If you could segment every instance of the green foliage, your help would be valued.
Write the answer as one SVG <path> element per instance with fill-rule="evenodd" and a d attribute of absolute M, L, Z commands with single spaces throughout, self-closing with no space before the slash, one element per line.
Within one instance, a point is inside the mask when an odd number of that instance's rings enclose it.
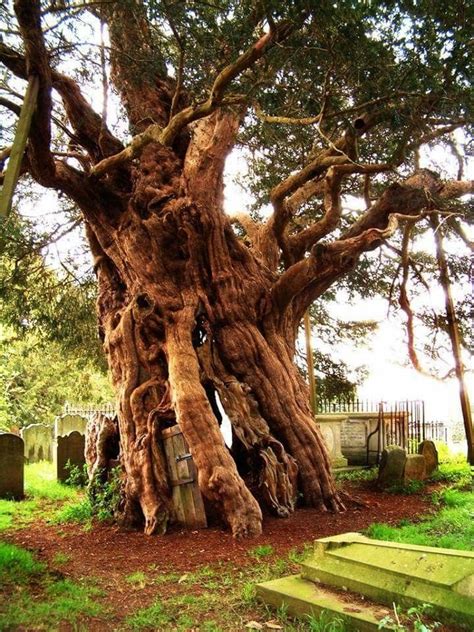
<path fill-rule="evenodd" d="M 105 613 L 104 607 L 96 600 L 102 593 L 93 586 L 83 583 L 79 583 L 66 579 L 54 581 L 45 575 L 42 585 L 42 594 L 33 596 L 28 590 L 23 590 L 19 593 L 15 593 L 4 606 L 0 608 L 0 629 L 15 629 L 19 627 L 30 629 L 36 628 L 57 629 L 61 625 L 68 624 L 77 629 L 78 625 L 83 623 L 85 617 L 99 617 Z"/>
<path fill-rule="evenodd" d="M 77 583 L 67 579 L 58 579 L 58 574 L 50 574 L 45 564 L 38 562 L 30 551 L 8 543 L 0 542 L 0 586 L 6 598 L 0 601 L 0 630 L 9 630 L 18 628 L 27 629 L 57 629 L 61 624 L 68 623 L 74 626 L 88 616 L 96 617 L 104 613 L 104 609 L 95 599 L 102 594 L 97 588 L 86 582 Z M 63 556 L 62 563 L 66 561 Z"/>
<path fill-rule="evenodd" d="M 335 617 L 324 610 L 319 616 L 312 615 L 308 615 L 308 632 L 347 632 L 347 626 L 343 619 L 339 617 Z"/>
<path fill-rule="evenodd" d="M 125 577 L 125 581 L 130 584 L 136 588 L 140 588 L 140 589 L 144 588 L 147 582 L 147 577 L 145 573 L 141 571 L 137 571 L 130 574 Z"/>
<path fill-rule="evenodd" d="M 63 508 L 59 510 L 51 520 L 51 522 L 55 524 L 76 523 L 84 524 L 88 528 L 90 528 L 93 515 L 93 510 L 89 498 L 84 498 L 78 502 L 70 504 L 66 504 Z"/>
<path fill-rule="evenodd" d="M 386 489 L 387 492 L 395 494 L 403 494 L 407 495 L 416 494 L 420 493 L 425 487 L 425 482 L 420 480 L 408 480 L 410 481 L 400 483 L 393 485 Z"/>
<path fill-rule="evenodd" d="M 46 499 L 54 501 L 75 499 L 77 496 L 77 492 L 69 487 L 57 481 L 55 470 L 53 464 L 49 462 L 44 461 L 35 463 L 25 466 L 25 492 L 28 497 L 39 499 Z"/>
<path fill-rule="evenodd" d="M 83 464 L 82 467 L 73 464 L 68 460 L 66 464 L 65 468 L 68 473 L 68 476 L 64 484 L 74 487 L 84 488 L 89 482 L 87 464 Z"/>
<path fill-rule="evenodd" d="M 94 278 L 89 274 L 79 282 L 76 269 L 68 268 L 60 274 L 48 265 L 42 251 L 49 239 L 49 235 L 38 230 L 30 221 L 13 212 L 7 221 L 2 223 L 0 238 L 0 429 L 7 430 L 14 426 L 21 427 L 33 422 L 51 423 L 54 416 L 60 413 L 66 401 L 101 403 L 112 399 L 112 390 L 105 373 L 105 363 L 96 331 L 94 302 L 96 289 Z"/>
<path fill-rule="evenodd" d="M 54 342 L 43 343 L 37 336 L 29 333 L 20 338 L 15 338 L 11 332 L 0 325 L 0 429 L 7 430 L 15 426 L 22 427 L 31 423 L 51 423 L 55 415 L 61 414 L 65 401 L 101 403 L 109 401 L 112 397 L 111 387 L 105 374 L 96 368 L 87 356 L 79 357 L 71 352 L 65 353 L 59 344 Z"/>
<path fill-rule="evenodd" d="M 38 519 L 54 519 L 56 512 L 62 510 L 60 505 L 66 501 L 70 503 L 78 498 L 78 493 L 76 489 L 67 486 L 57 481 L 53 464 L 46 462 L 25 465 L 25 487 L 26 499 L 21 501 L 13 501 L 0 499 L 0 531 L 13 528 L 19 529 Z"/>
<path fill-rule="evenodd" d="M 122 477 L 122 468 L 118 466 L 106 473 L 98 471 L 88 487 L 88 497 L 93 513 L 99 520 L 104 521 L 112 519 L 119 505 L 121 499 Z M 104 476 L 106 479 L 104 483 Z"/>
<path fill-rule="evenodd" d="M 353 470 L 343 471 L 335 471 L 334 475 L 337 482 L 353 482 L 372 481 L 377 479 L 378 473 L 378 467 L 371 467 L 367 468 Z"/>
<path fill-rule="evenodd" d="M 455 485 L 461 488 L 471 486 L 473 485 L 473 468 L 464 460 L 460 461 L 453 461 L 440 464 L 438 469 L 431 476 L 431 481 L 450 483 Z"/>
<path fill-rule="evenodd" d="M 423 604 L 420 606 L 412 607 L 404 611 L 395 604 L 393 604 L 393 615 L 388 615 L 379 621 L 378 629 L 384 629 L 388 626 L 397 632 L 432 632 L 441 626 L 441 623 L 428 621 L 426 619 L 426 615 L 429 615 L 432 608 L 431 604 Z"/>

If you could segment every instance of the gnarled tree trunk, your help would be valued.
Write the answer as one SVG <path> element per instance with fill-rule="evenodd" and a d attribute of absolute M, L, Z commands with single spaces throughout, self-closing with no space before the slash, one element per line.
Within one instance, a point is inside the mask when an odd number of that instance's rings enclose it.
<path fill-rule="evenodd" d="M 346 131 L 310 151 L 302 167 L 279 182 L 269 193 L 274 214 L 259 226 L 248 218 L 236 218 L 246 233 L 246 243 L 238 239 L 223 209 L 223 175 L 226 156 L 235 144 L 241 120 L 252 103 L 252 94 L 283 62 L 261 63 L 263 58 L 310 22 L 311 11 L 289 11 L 287 18 L 273 16 L 264 3 L 257 3 L 247 18 L 245 40 L 216 67 L 207 92 L 197 82 L 194 92 L 186 93 L 183 77 L 186 48 L 165 3 L 155 3 L 166 17 L 181 54 L 174 78 L 168 74 L 169 56 L 159 20 L 151 28 L 147 2 L 85 3 L 106 24 L 110 38 L 111 77 L 125 110 L 133 139 L 126 148 L 107 127 L 105 107 L 102 117 L 90 106 L 75 81 L 50 64 L 58 52 L 46 49 L 40 0 L 14 0 L 21 46 L 15 49 L 0 41 L 0 60 L 10 73 L 22 79 L 39 78 L 37 106 L 32 118 L 28 149 L 20 169 L 41 185 L 66 194 L 81 210 L 97 273 L 99 326 L 117 394 L 121 456 L 124 472 L 124 522 L 143 525 L 147 534 L 164 531 L 171 516 L 169 481 L 161 443 L 161 429 L 179 422 L 197 467 L 200 489 L 239 537 L 260 532 L 263 505 L 282 517 L 293 511 L 298 491 L 307 504 L 324 509 L 342 509 L 332 480 L 327 452 L 310 410 L 308 391 L 293 362 L 297 329 L 307 307 L 355 264 L 362 253 L 377 247 L 396 230 L 398 219 L 418 220 L 443 199 L 472 192 L 472 182 L 443 183 L 426 169 L 403 183 L 392 183 L 350 227 L 331 240 L 326 239 L 341 226 L 341 185 L 345 177 L 386 173 L 404 160 L 405 140 L 393 155 L 393 163 L 363 163 L 358 156 L 358 138 L 393 120 L 393 107 L 382 97 L 332 114 Z M 418 120 L 410 93 L 399 93 L 400 109 L 418 130 L 435 126 L 414 143 L 428 142 L 462 125 L 459 121 L 437 127 L 433 95 L 417 95 Z M 321 217 L 302 227 L 293 222 L 297 210 L 314 197 L 321 197 Z M 215 402 L 217 393 L 232 423 L 234 442 L 230 451 L 223 442 Z M 55 151 L 51 141 L 53 119 L 70 140 L 67 151 Z M 53 115 L 52 89 L 60 96 L 66 126 Z M 326 93 L 320 116 L 295 121 L 299 124 L 320 123 L 326 111 Z M 319 28 L 302 29 L 317 42 Z M 358 117 L 345 128 L 348 111 Z M 263 117 L 283 124 L 288 117 Z M 101 450 L 99 435 L 95 450 L 98 464 Z"/>
<path fill-rule="evenodd" d="M 147 147 L 133 175 L 134 196 L 117 222 L 113 209 L 103 208 L 94 219 L 89 216 L 88 232 L 98 277 L 100 324 L 118 398 L 122 458 L 126 474 L 126 523 L 144 522 L 146 534 L 165 530 L 171 512 L 166 466 L 161 448 L 161 430 L 169 424 L 179 423 L 194 459 L 202 494 L 216 505 L 237 537 L 261 532 L 261 502 L 283 517 L 294 509 L 298 486 L 309 504 L 334 509 L 341 506 L 331 479 L 327 453 L 309 408 L 307 388 L 293 363 L 294 343 L 300 316 L 289 313 L 283 322 L 270 294 L 276 276 L 237 239 L 223 210 L 223 171 L 225 158 L 238 128 L 238 115 L 220 111 L 194 127 L 192 148 L 181 162 L 155 144 Z M 234 443 L 231 452 L 226 446 L 208 395 L 217 392 L 234 428 Z M 211 143 L 214 153 L 211 161 L 203 145 Z"/>

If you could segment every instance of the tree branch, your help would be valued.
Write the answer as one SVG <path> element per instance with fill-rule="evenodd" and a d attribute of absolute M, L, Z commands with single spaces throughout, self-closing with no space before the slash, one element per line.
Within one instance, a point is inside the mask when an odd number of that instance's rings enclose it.
<path fill-rule="evenodd" d="M 35 174 L 35 178 L 40 182 L 50 182 L 55 172 L 54 160 L 50 152 L 51 132 L 51 113 L 52 109 L 51 92 L 51 75 L 45 46 L 41 29 L 40 4 L 39 0 L 15 0 L 14 7 L 25 48 L 26 72 L 27 77 L 37 76 L 39 80 L 39 87 L 36 102 L 36 109 L 33 115 L 30 130 L 29 159 L 30 167 Z"/>
<path fill-rule="evenodd" d="M 148 144 L 152 142 L 157 142 L 165 146 L 170 146 L 181 130 L 191 123 L 209 115 L 219 107 L 226 105 L 242 104 L 243 96 L 225 96 L 228 87 L 234 79 L 265 55 L 270 48 L 285 39 L 294 29 L 294 25 L 287 22 L 282 22 L 263 36 L 233 62 L 220 71 L 213 83 L 207 99 L 199 104 L 185 108 L 172 117 L 164 128 L 157 124 L 152 124 L 142 133 L 134 137 L 130 145 L 121 152 L 102 161 L 93 168 L 92 173 L 96 176 L 102 175 L 111 169 L 133 158 Z"/>

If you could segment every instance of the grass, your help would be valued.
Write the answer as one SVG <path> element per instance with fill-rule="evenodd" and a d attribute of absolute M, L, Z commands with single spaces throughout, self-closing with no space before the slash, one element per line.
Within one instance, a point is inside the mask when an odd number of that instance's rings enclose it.
<path fill-rule="evenodd" d="M 56 476 L 53 464 L 49 462 L 43 461 L 25 466 L 25 493 L 27 497 L 33 497 L 37 499 L 46 499 L 54 501 L 62 500 L 71 500 L 77 498 L 77 490 L 73 487 L 61 483 L 56 480 Z"/>
<path fill-rule="evenodd" d="M 100 590 L 89 581 L 74 582 L 49 572 L 46 565 L 38 561 L 30 551 L 8 543 L 0 542 L 0 630 L 11 630 L 21 627 L 28 629 L 56 629 L 68 622 L 75 630 L 84 617 L 96 617 L 106 615 L 105 607 L 96 600 L 102 595 Z"/>
<path fill-rule="evenodd" d="M 378 467 L 367 468 L 354 470 L 342 471 L 338 472 L 337 469 L 334 473 L 335 479 L 337 483 L 348 482 L 358 482 L 371 481 L 376 479 L 378 475 Z"/>
<path fill-rule="evenodd" d="M 5 542 L 0 542 L 0 587 L 9 584 L 23 584 L 34 576 L 39 574 L 45 569 L 44 565 L 36 561 L 32 554 L 27 550 Z"/>
<path fill-rule="evenodd" d="M 25 500 L 20 501 L 0 499 L 0 532 L 10 529 L 18 529 L 26 527 L 30 523 L 39 519 L 50 520 L 55 520 L 56 515 L 61 512 L 63 506 L 67 503 L 74 504 L 80 496 L 78 490 L 70 486 L 66 486 L 56 480 L 53 464 L 48 462 L 40 462 L 25 466 Z"/>
<path fill-rule="evenodd" d="M 270 556 L 274 554 L 274 550 L 272 546 L 268 544 L 260 545 L 248 551 L 248 554 L 252 557 L 256 559 L 261 559 Z"/>
<path fill-rule="evenodd" d="M 376 523 L 367 528 L 367 534 L 376 539 L 428 546 L 466 550 L 474 550 L 474 494 L 470 492 L 464 492 L 457 489 L 447 489 L 435 495 L 433 499 L 438 505 L 440 509 L 435 515 L 426 516 L 416 523 L 404 521 L 395 527 L 384 524 Z"/>

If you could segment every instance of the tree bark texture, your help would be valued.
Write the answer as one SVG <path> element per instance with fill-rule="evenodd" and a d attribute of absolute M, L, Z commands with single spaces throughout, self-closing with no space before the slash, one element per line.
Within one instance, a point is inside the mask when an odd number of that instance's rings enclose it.
<path fill-rule="evenodd" d="M 75 81 L 51 66 L 43 34 L 40 0 L 15 0 L 14 6 L 23 47 L 21 53 L 0 42 L 0 62 L 20 79 L 39 78 L 38 98 L 21 172 L 71 198 L 81 210 L 97 277 L 99 327 L 117 395 L 121 459 L 124 475 L 122 521 L 129 525 L 142 525 L 147 534 L 162 533 L 173 518 L 168 475 L 161 440 L 162 428 L 179 423 L 197 468 L 200 489 L 218 515 L 222 516 L 236 537 L 259 534 L 262 522 L 262 507 L 284 517 L 293 512 L 299 492 L 304 503 L 325 510 L 343 509 L 331 476 L 328 454 L 309 405 L 308 389 L 293 361 L 298 326 L 310 304 L 344 274 L 352 270 L 361 254 L 380 245 L 403 219 L 418 220 L 434 202 L 434 196 L 454 197 L 472 190 L 472 183 L 459 183 L 443 191 L 443 183 L 427 170 L 404 183 L 392 183 L 359 219 L 330 242 L 320 243 L 341 224 L 341 180 L 350 176 L 384 173 L 395 165 L 362 163 L 357 160 L 357 139 L 392 117 L 390 109 L 360 114 L 341 136 L 310 155 L 306 164 L 274 187 L 270 194 L 274 214 L 261 226 L 245 219 L 246 242 L 239 239 L 223 209 L 223 176 L 226 157 L 236 143 L 238 129 L 252 99 L 230 89 L 235 79 L 264 69 L 261 59 L 302 25 L 306 13 L 292 21 L 274 22 L 228 64 L 218 66 L 207 93 L 195 100 L 183 90 L 181 81 L 170 77 L 146 17 L 144 2 L 93 3 L 89 8 L 109 25 L 111 77 L 125 109 L 133 139 L 125 148 L 85 99 Z M 51 151 L 52 89 L 60 96 L 68 127 L 66 132 L 76 150 L 61 159 Z M 112 426 L 99 420 L 88 448 L 92 475 L 102 467 L 106 438 L 114 435 Z M 295 212 L 312 197 L 322 197 L 322 217 L 297 232 L 291 224 Z M 232 449 L 227 449 L 220 430 L 216 394 L 230 419 L 233 433 Z"/>
<path fill-rule="evenodd" d="M 329 462 L 324 443 L 309 409 L 307 388 L 293 363 L 294 342 L 298 321 L 289 319 L 283 329 L 275 320 L 270 293 L 276 277 L 238 241 L 222 208 L 223 196 L 222 169 L 238 125 L 238 116 L 220 112 L 195 126 L 192 144 L 184 161 L 179 161 L 172 151 L 153 145 L 147 147 L 134 171 L 133 196 L 117 222 L 113 209 L 102 209 L 93 220 L 89 214 L 88 228 L 99 284 L 98 306 L 104 343 L 118 396 L 122 461 L 126 470 L 125 521 L 132 524 L 143 519 L 146 533 L 164 532 L 171 513 L 166 465 L 161 448 L 160 431 L 169 424 L 179 423 L 197 467 L 199 486 L 204 496 L 216 506 L 237 537 L 260 533 L 262 516 L 260 504 L 285 517 L 294 510 L 298 487 L 303 490 L 306 503 L 323 508 L 341 508 L 329 471 Z M 233 426 L 234 440 L 231 452 L 226 446 L 208 395 L 217 392 Z M 205 149 L 210 143 L 215 153 L 211 161 Z"/>

